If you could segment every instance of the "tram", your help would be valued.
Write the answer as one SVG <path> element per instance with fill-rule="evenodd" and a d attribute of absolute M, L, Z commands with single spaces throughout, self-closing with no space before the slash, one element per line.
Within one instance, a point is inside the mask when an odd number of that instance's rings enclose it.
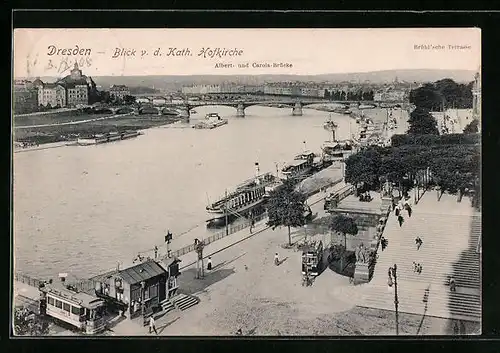
<path fill-rule="evenodd" d="M 323 245 L 322 241 L 315 241 L 308 244 L 303 248 L 302 259 L 302 274 L 305 275 L 317 276 L 320 273 L 323 262 Z"/>
<path fill-rule="evenodd" d="M 105 302 L 101 299 L 83 292 L 79 292 L 73 291 L 62 286 L 48 284 L 40 288 L 41 294 L 41 312 L 48 316 L 65 322 L 71 325 L 77 329 L 88 334 L 96 334 L 106 330 L 106 322 L 104 318 L 105 310 Z"/>

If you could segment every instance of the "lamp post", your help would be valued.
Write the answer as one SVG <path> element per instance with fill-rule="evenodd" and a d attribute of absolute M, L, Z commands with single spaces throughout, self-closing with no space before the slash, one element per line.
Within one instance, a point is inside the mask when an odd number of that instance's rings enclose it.
<path fill-rule="evenodd" d="M 395 310 L 396 330 L 396 335 L 399 335 L 399 323 L 398 310 L 398 306 L 399 302 L 398 300 L 397 273 L 397 266 L 395 263 L 394 266 L 389 268 L 388 273 L 388 285 L 390 289 L 394 284 L 394 298 Z"/>
<path fill-rule="evenodd" d="M 418 202 L 418 196 L 419 198 L 418 191 L 419 193 L 418 187 L 418 183 L 416 178 L 414 181 L 414 194 L 415 204 L 419 203 Z"/>
<path fill-rule="evenodd" d="M 141 312 L 143 319 L 144 317 L 144 313 L 145 305 L 144 300 L 145 294 L 144 296 L 145 288 L 145 283 L 143 280 L 141 283 Z"/>
<path fill-rule="evenodd" d="M 304 224 L 304 231 L 305 233 L 304 242 L 307 243 L 307 224 Z"/>

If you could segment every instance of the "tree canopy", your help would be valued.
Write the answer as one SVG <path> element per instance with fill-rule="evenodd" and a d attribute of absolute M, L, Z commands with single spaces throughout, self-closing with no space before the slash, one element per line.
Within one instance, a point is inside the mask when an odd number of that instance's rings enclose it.
<path fill-rule="evenodd" d="M 419 107 L 424 108 L 430 111 L 441 111 L 448 108 L 471 108 L 473 99 L 472 94 L 472 82 L 466 85 L 457 83 L 451 79 L 447 78 L 432 83 L 428 83 L 410 92 L 410 102 Z"/>
<path fill-rule="evenodd" d="M 382 154 L 383 148 L 378 146 L 370 146 L 356 154 L 352 154 L 346 161 L 346 171 L 345 178 L 346 182 L 350 183 L 356 186 L 359 184 L 365 184 L 369 187 L 374 189 L 378 188 L 379 179 L 378 177 L 380 174 L 379 170 L 382 160 Z"/>
<path fill-rule="evenodd" d="M 331 230 L 339 232 L 343 234 L 344 238 L 344 247 L 346 248 L 346 234 L 355 235 L 358 233 L 358 228 L 353 218 L 340 214 L 335 216 L 331 219 L 330 228 Z"/>
<path fill-rule="evenodd" d="M 395 183 L 403 182 L 405 177 L 413 176 L 420 170 L 425 170 L 429 168 L 435 181 L 442 189 L 453 193 L 465 188 L 471 189 L 479 177 L 480 163 L 480 154 L 478 145 L 468 144 L 457 144 L 419 145 L 410 144 L 393 147 L 370 147 L 351 156 L 346 161 L 346 181 L 354 185 L 364 182 L 372 190 L 378 190 L 381 181 L 386 179 Z"/>
<path fill-rule="evenodd" d="M 49 331 L 49 326 L 47 322 L 37 315 L 32 313 L 28 310 L 24 308 L 16 308 L 13 317 L 14 334 L 20 336 L 36 336 L 47 335 Z"/>
<path fill-rule="evenodd" d="M 479 122 L 477 119 L 473 119 L 463 130 L 464 134 L 471 134 L 478 133 L 479 131 Z"/>
<path fill-rule="evenodd" d="M 304 225 L 306 221 L 304 210 L 305 208 L 306 195 L 299 191 L 296 191 L 293 183 L 289 181 L 285 181 L 285 183 L 280 187 L 270 192 L 267 208 L 268 208 L 268 220 L 267 225 L 273 228 L 273 231 L 276 227 L 283 226 L 288 227 L 289 243 L 291 246 L 291 238 L 290 227 L 299 227 Z"/>
<path fill-rule="evenodd" d="M 430 114 L 428 110 L 417 106 L 411 113 L 408 121 L 409 125 L 408 134 L 413 135 L 439 135 L 439 131 L 437 127 L 437 123 L 434 117 Z"/>

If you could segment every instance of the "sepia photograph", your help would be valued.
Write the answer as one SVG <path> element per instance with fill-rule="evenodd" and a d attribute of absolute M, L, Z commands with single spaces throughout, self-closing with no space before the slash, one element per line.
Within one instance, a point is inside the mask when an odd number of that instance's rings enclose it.
<path fill-rule="evenodd" d="M 445 336 L 480 335 L 482 318 L 481 165 L 481 32 L 480 28 L 186 29 L 20 28 L 13 30 L 11 194 L 12 202 L 12 335 L 16 337 L 197 336 L 223 337 L 332 336 Z"/>

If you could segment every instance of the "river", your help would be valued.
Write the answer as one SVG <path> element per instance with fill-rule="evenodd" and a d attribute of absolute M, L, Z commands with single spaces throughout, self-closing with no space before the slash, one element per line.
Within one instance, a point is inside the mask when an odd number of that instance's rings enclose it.
<path fill-rule="evenodd" d="M 114 267 L 117 260 L 134 257 L 138 252 L 162 243 L 166 229 L 170 229 L 175 236 L 207 220 L 205 206 L 229 188 L 254 175 L 255 162 L 259 162 L 261 171 L 276 172 L 275 162 L 282 164 L 304 150 L 304 140 L 307 148 L 319 153 L 322 143 L 329 138 L 329 133 L 323 129 L 323 123 L 330 113 L 305 108 L 301 117 L 291 116 L 291 109 L 252 106 L 247 108 L 245 118 L 235 118 L 235 108 L 218 106 L 196 108 L 197 114 L 192 115 L 191 124 L 202 118 L 209 112 L 217 112 L 224 118 L 229 118 L 229 124 L 213 130 L 197 130 L 178 124 L 145 130 L 143 135 L 133 139 L 95 146 L 80 147 L 72 146 L 14 154 L 14 252 L 15 270 L 43 278 L 65 272 L 83 278 Z M 356 124 L 350 117 L 330 114 L 339 126 L 337 134 L 339 139 L 347 138 L 356 131 Z"/>

